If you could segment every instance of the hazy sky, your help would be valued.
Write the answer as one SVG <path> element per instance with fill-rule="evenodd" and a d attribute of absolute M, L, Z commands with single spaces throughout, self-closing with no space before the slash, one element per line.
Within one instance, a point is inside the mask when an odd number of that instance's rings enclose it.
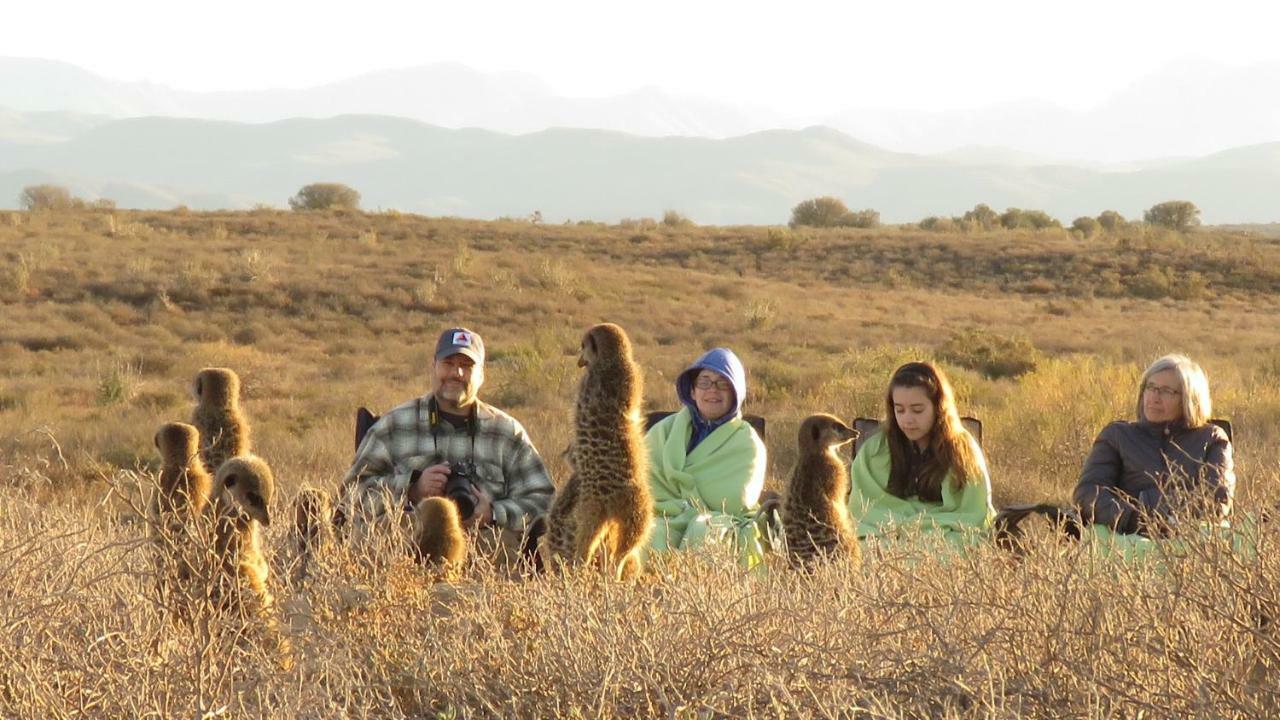
<path fill-rule="evenodd" d="M 0 55 L 59 58 L 115 79 L 149 81 L 195 91 L 310 86 L 371 70 L 447 60 L 485 70 L 521 70 L 536 75 L 566 95 L 607 95 L 650 85 L 694 95 L 783 108 L 799 114 L 824 112 L 851 106 L 950 109 L 1036 96 L 1082 110 L 1172 60 L 1195 56 L 1233 65 L 1280 59 L 1274 32 L 1280 25 L 1280 2 L 1227 0 L 1077 0 L 1052 4 L 1036 0 L 933 0 L 881 3 L 747 0 L 614 2 L 595 0 L 433 2 L 225 0 L 216 3 L 161 0 L 7 2 L 0 12 Z"/>

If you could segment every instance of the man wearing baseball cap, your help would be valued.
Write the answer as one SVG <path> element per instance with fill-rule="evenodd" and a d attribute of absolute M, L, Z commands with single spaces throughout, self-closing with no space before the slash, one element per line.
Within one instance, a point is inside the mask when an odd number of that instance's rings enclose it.
<path fill-rule="evenodd" d="M 456 502 L 467 526 L 478 527 L 490 526 L 521 535 L 548 509 L 554 489 L 544 463 L 521 424 L 511 416 L 477 399 L 484 379 L 485 346 L 481 337 L 472 330 L 460 327 L 445 330 L 436 341 L 430 393 L 406 402 L 383 415 L 368 431 L 358 449 L 354 463 L 344 479 L 343 488 L 356 488 L 361 514 L 378 516 L 410 506 L 426 497 L 445 496 Z M 460 478 L 469 479 L 472 493 Z"/>

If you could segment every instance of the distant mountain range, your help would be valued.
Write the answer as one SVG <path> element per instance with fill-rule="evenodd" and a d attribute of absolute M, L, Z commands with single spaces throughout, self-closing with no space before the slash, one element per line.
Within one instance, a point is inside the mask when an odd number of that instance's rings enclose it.
<path fill-rule="evenodd" d="M 729 138 L 643 137 L 612 131 L 556 129 L 518 135 L 471 129 L 447 129 L 404 118 L 358 115 L 252 124 L 222 121 L 154 117 L 114 120 L 88 113 L 32 113 L 0 111 L 0 206 L 13 207 L 23 186 L 41 182 L 63 183 L 85 197 L 108 196 L 124 207 L 246 208 L 260 202 L 280 206 L 305 183 L 340 181 L 361 191 L 365 208 L 481 218 L 528 215 L 539 210 L 547 221 L 657 216 L 665 209 L 675 209 L 703 224 L 785 224 L 795 202 L 820 195 L 840 196 L 852 209 L 876 208 L 888 222 L 914 221 L 928 215 L 958 214 L 978 203 L 1043 209 L 1065 221 L 1113 208 L 1131 217 L 1163 199 L 1196 201 L 1207 223 L 1280 221 L 1280 142 L 1242 147 L 1194 159 L 1166 161 L 1120 172 L 1040 163 L 1039 159 L 976 148 L 943 157 L 891 152 L 825 127 L 757 132 Z"/>
<path fill-rule="evenodd" d="M 1205 61 L 1181 60 L 1136 81 L 1092 110 L 1076 111 L 1033 99 L 967 110 L 931 111 L 861 108 L 851 85 L 848 110 L 828 116 L 796 116 L 758 99 L 739 105 L 675 95 L 652 87 L 600 99 L 561 96 L 536 77 L 520 73 L 483 73 L 458 64 L 438 64 L 368 73 L 306 89 L 203 93 L 181 91 L 152 84 L 109 80 L 64 62 L 25 58 L 0 58 L 0 107 L 22 112 L 57 111 L 114 118 L 164 116 L 260 123 L 300 117 L 319 118 L 356 114 L 397 116 L 449 128 L 477 128 L 518 135 L 559 127 L 610 130 L 636 135 L 729 138 L 775 128 L 830 127 L 867 142 L 897 151 L 936 155 L 974 147 L 996 150 L 991 158 L 967 156 L 965 160 L 1004 165 L 1010 156 L 1038 158 L 1090 167 L 1158 158 L 1198 157 L 1228 148 L 1280 141 L 1280 62 L 1233 68 Z"/>

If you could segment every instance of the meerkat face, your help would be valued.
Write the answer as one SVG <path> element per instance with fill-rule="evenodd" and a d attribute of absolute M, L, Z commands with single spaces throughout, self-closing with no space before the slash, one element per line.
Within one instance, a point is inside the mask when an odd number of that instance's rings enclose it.
<path fill-rule="evenodd" d="M 799 444 L 801 449 L 822 450 L 838 447 L 854 440 L 858 437 L 858 432 L 844 424 L 840 419 L 830 415 L 818 414 L 809 417 L 802 423 L 799 434 Z"/>
<path fill-rule="evenodd" d="M 274 481 L 269 467 L 259 459 L 250 457 L 237 457 L 229 460 L 218 470 L 218 481 L 226 492 L 230 494 L 240 509 L 248 516 L 265 526 L 270 524 L 269 509 L 274 492 Z"/>
<path fill-rule="evenodd" d="M 620 326 L 610 323 L 604 323 L 592 327 L 585 335 L 583 339 L 578 364 L 580 368 L 595 364 L 604 359 L 617 358 L 629 358 L 631 354 L 631 349 L 628 337 Z"/>
<path fill-rule="evenodd" d="M 193 426 L 183 423 L 169 423 L 162 426 L 157 432 L 154 438 L 154 444 L 164 458 L 186 459 L 194 456 L 198 452 L 199 435 L 198 430 Z"/>

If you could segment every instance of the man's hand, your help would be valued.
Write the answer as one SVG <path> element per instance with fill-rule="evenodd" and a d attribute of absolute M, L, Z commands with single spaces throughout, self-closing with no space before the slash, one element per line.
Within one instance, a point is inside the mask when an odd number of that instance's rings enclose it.
<path fill-rule="evenodd" d="M 411 482 L 408 488 L 407 498 L 410 503 L 415 503 L 427 497 L 437 497 L 443 495 L 444 489 L 450 470 L 449 463 L 445 462 L 423 469 L 416 482 Z"/>
<path fill-rule="evenodd" d="M 473 488 L 477 499 L 476 507 L 471 517 L 462 524 L 467 527 L 476 526 L 485 526 L 493 523 L 492 507 L 492 502 L 487 493 L 481 488 L 477 486 Z"/>

